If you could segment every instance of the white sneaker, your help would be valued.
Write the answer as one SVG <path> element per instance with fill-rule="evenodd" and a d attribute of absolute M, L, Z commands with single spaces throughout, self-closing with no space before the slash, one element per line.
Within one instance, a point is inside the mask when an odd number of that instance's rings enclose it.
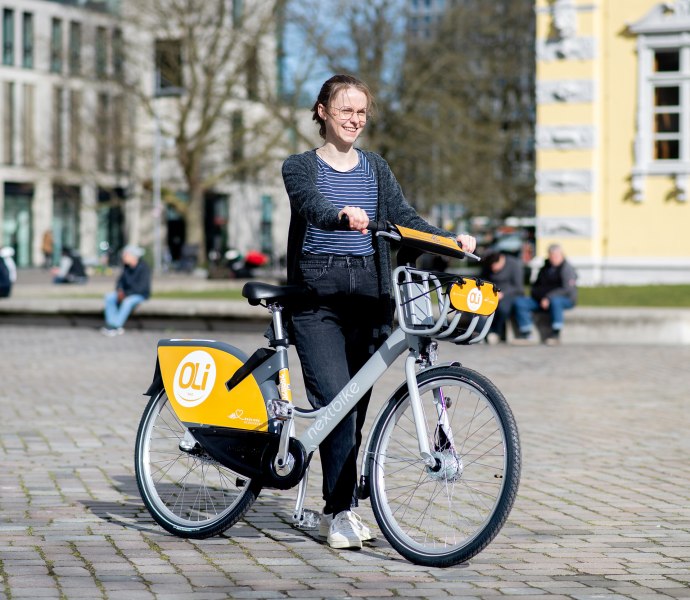
<path fill-rule="evenodd" d="M 499 344 L 501 340 L 499 334 L 497 333 L 492 332 L 488 333 L 486 337 L 486 341 L 488 345 L 495 345 Z"/>
<path fill-rule="evenodd" d="M 327 540 L 330 547 L 338 549 L 350 548 L 357 549 L 362 549 L 362 541 L 359 534 L 358 522 L 351 511 L 342 511 L 335 516 L 330 525 Z"/>
<path fill-rule="evenodd" d="M 372 541 L 376 539 L 376 537 L 371 531 L 369 527 L 364 523 L 359 515 L 353 511 L 349 511 L 354 518 L 356 530 L 359 534 L 361 541 Z M 321 517 L 319 527 L 319 536 L 325 538 L 329 535 L 330 526 L 333 520 L 333 514 L 321 514 Z"/>

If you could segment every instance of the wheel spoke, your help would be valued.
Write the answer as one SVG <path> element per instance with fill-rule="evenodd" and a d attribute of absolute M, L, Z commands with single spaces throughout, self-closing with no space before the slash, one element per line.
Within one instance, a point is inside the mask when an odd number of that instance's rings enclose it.
<path fill-rule="evenodd" d="M 188 537 L 204 537 L 221 531 L 236 521 L 254 500 L 257 488 L 251 485 L 251 481 L 219 463 L 204 452 L 192 454 L 181 449 L 180 442 L 185 436 L 187 429 L 179 420 L 170 406 L 166 395 L 162 393 L 156 400 L 151 401 L 142 419 L 137 441 L 137 481 L 147 507 L 156 521 L 169 531 Z"/>
<path fill-rule="evenodd" d="M 394 547 L 412 561 L 434 566 L 454 564 L 475 554 L 497 534 L 512 505 L 519 478 L 519 448 L 514 420 L 505 401 L 495 387 L 479 375 L 462 367 L 444 367 L 419 375 L 419 388 L 425 422 L 422 424 L 429 437 L 430 448 L 437 466 L 429 469 L 420 455 L 409 397 L 403 395 L 387 409 L 376 429 L 370 466 L 372 505 L 383 532 Z M 510 458 L 513 471 L 507 471 Z M 476 385 L 472 383 L 476 378 L 482 380 Z"/>

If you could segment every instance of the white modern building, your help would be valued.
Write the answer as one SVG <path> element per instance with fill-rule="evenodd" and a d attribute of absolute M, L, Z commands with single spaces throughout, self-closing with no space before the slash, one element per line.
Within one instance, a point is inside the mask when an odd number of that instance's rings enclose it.
<path fill-rule="evenodd" d="M 185 240 L 187 184 L 178 160 L 179 113 L 193 86 L 200 85 L 190 67 L 193 58 L 181 42 L 182 34 L 162 22 L 154 33 L 141 16 L 145 3 L 113 0 L 0 0 L 0 121 L 2 125 L 0 136 L 0 246 L 13 246 L 19 267 L 37 266 L 43 262 L 42 241 L 45 232 L 53 231 L 55 259 L 64 245 L 78 249 L 86 260 L 116 259 L 118 250 L 126 243 L 138 243 L 173 260 L 179 257 Z M 278 102 L 278 38 L 276 26 L 261 29 L 252 61 L 247 61 L 242 86 L 221 108 L 222 115 L 199 172 L 205 179 L 203 221 L 208 247 L 235 247 L 242 251 L 257 249 L 278 259 L 286 245 L 289 208 L 280 176 L 280 162 L 290 150 L 289 124 L 285 119 L 270 122 L 271 111 L 253 95 L 252 87 L 268 87 L 262 95 Z M 241 36 L 261 0 L 228 1 L 227 35 Z M 265 139 L 271 139 L 270 152 L 257 150 L 262 138 L 254 124 L 262 119 Z M 252 151 L 262 154 L 261 166 L 252 170 Z M 195 114 L 192 110 L 188 124 L 194 124 Z M 237 168 L 218 168 L 235 163 Z M 249 74 L 260 73 L 254 82 Z"/>

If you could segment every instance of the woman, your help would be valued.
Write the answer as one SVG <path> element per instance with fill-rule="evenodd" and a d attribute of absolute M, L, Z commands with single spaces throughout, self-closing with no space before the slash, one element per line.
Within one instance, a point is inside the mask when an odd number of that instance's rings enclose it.
<path fill-rule="evenodd" d="M 387 163 L 379 155 L 358 149 L 354 146 L 370 115 L 373 99 L 368 87 L 356 78 L 338 74 L 324 83 L 312 110 L 324 142 L 319 148 L 287 158 L 281 171 L 292 208 L 287 253 L 289 282 L 306 284 L 314 293 L 315 301 L 292 311 L 294 342 L 301 362 L 308 399 L 315 409 L 327 405 L 370 357 L 392 324 L 390 251 L 387 243 L 378 241 L 367 229 L 370 220 L 386 221 L 445 236 L 450 234 L 425 222 L 407 202 Z M 366 396 L 321 445 L 324 506 L 320 530 L 333 548 L 362 548 L 362 542 L 374 538 L 351 508 L 356 505 L 357 457 L 369 396 Z M 457 238 L 464 249 L 473 252 L 476 242 L 471 236 L 462 235 Z M 349 217 L 349 231 L 338 230 L 342 215 Z"/>

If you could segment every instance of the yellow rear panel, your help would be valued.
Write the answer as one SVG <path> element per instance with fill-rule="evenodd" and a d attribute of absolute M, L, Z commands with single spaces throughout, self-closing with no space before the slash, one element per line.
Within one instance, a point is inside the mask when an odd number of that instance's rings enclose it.
<path fill-rule="evenodd" d="M 268 415 L 261 391 L 255 379 L 250 375 L 228 393 L 225 383 L 237 370 L 243 364 L 241 360 L 229 353 L 214 347 L 186 345 L 175 346 L 159 345 L 158 350 L 159 362 L 165 389 L 177 416 L 184 423 L 209 425 L 259 431 L 268 431 Z"/>

